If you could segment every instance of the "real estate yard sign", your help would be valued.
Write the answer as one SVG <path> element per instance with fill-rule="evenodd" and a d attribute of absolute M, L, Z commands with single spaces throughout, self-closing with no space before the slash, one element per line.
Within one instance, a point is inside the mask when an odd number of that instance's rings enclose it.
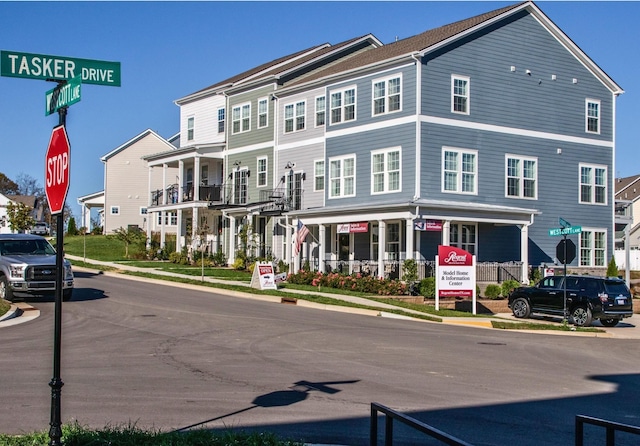
<path fill-rule="evenodd" d="M 255 264 L 251 282 L 251 287 L 263 290 L 268 289 L 277 289 L 276 280 L 274 269 L 272 264 L 267 262 L 256 262 Z"/>
<path fill-rule="evenodd" d="M 472 297 L 472 312 L 476 315 L 476 261 L 475 256 L 464 250 L 455 247 L 439 245 L 436 260 L 436 310 L 439 310 L 439 301 L 440 297 Z"/>

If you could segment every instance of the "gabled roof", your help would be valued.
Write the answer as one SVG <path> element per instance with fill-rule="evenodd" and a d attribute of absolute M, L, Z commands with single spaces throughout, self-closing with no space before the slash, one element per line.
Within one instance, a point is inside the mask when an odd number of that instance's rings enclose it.
<path fill-rule="evenodd" d="M 37 204 L 37 197 L 34 195 L 6 195 L 7 198 L 12 201 L 17 203 L 21 203 L 33 209 L 35 209 L 35 208 Z"/>
<path fill-rule="evenodd" d="M 383 45 L 375 36 L 368 34 L 333 45 L 326 43 L 291 54 L 263 64 L 229 78 L 174 101 L 179 105 L 209 94 L 219 93 L 233 87 L 270 79 L 276 79 L 287 75 L 296 70 L 311 66 L 321 59 L 329 58 L 343 51 L 366 44 L 373 48 Z"/>
<path fill-rule="evenodd" d="M 101 161 L 104 162 L 116 155 L 137 142 L 150 135 L 156 138 L 167 146 L 168 149 L 174 150 L 176 146 L 174 146 L 151 129 L 147 129 L 133 138 L 123 144 L 100 158 Z"/>
<path fill-rule="evenodd" d="M 635 201 L 640 195 L 640 175 L 635 175 L 628 177 L 615 179 L 615 198 L 618 199 Z"/>
<path fill-rule="evenodd" d="M 379 47 L 344 60 L 303 79 L 298 79 L 290 83 L 291 86 L 304 84 L 314 81 L 326 80 L 339 75 L 347 75 L 353 72 L 394 62 L 399 60 L 422 56 L 463 38 L 484 28 L 524 10 L 534 15 L 542 25 L 573 53 L 575 57 L 591 71 L 615 94 L 620 94 L 624 91 L 603 71 L 531 1 L 527 1 L 502 8 L 433 29 L 414 36 Z"/>

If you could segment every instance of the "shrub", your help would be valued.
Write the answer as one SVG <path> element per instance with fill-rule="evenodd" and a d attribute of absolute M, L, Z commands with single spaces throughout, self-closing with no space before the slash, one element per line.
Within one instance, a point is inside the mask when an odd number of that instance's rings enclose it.
<path fill-rule="evenodd" d="M 403 263 L 403 273 L 402 280 L 407 283 L 412 283 L 416 281 L 418 277 L 417 270 L 417 262 L 412 259 L 406 259 Z"/>
<path fill-rule="evenodd" d="M 420 294 L 426 298 L 435 298 L 435 277 L 430 277 L 421 280 L 420 285 Z"/>
<path fill-rule="evenodd" d="M 168 257 L 170 262 L 182 265 L 184 265 L 188 264 L 188 259 L 186 254 L 182 252 L 175 252 L 175 251 L 170 253 Z"/>
<path fill-rule="evenodd" d="M 616 264 L 615 258 L 616 257 L 612 256 L 607 268 L 606 275 L 608 277 L 618 277 L 619 273 L 618 268 Z"/>
<path fill-rule="evenodd" d="M 407 294 L 408 288 L 404 283 L 394 280 L 381 279 L 373 276 L 364 276 L 360 274 L 347 275 L 334 272 L 325 274 L 318 272 L 300 270 L 297 274 L 289 274 L 287 279 L 288 283 L 297 284 L 310 285 L 316 287 L 323 287 L 355 291 L 365 293 L 383 295 L 402 295 Z"/>
<path fill-rule="evenodd" d="M 521 285 L 518 281 L 514 280 L 507 280 L 502 283 L 501 288 L 501 292 L 502 296 L 506 298 L 514 289 L 520 287 Z"/>
<path fill-rule="evenodd" d="M 501 288 L 499 285 L 495 284 L 490 284 L 486 287 L 485 292 L 485 297 L 489 299 L 498 299 L 500 298 Z"/>
<path fill-rule="evenodd" d="M 219 250 L 213 255 L 212 255 L 211 259 L 213 263 L 214 266 L 226 266 L 227 264 L 227 260 L 225 255 L 223 251 Z"/>

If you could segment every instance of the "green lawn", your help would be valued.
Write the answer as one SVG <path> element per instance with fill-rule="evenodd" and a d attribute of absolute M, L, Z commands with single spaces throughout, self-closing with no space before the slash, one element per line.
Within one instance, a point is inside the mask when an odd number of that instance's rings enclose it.
<path fill-rule="evenodd" d="M 64 248 L 65 253 L 90 259 L 105 261 L 120 261 L 127 260 L 125 257 L 125 246 L 123 242 L 114 238 L 101 235 L 88 235 L 84 236 L 65 236 L 63 240 Z M 129 254 L 131 255 L 140 251 L 134 247 L 129 246 Z M 51 242 L 55 245 L 55 239 Z"/>

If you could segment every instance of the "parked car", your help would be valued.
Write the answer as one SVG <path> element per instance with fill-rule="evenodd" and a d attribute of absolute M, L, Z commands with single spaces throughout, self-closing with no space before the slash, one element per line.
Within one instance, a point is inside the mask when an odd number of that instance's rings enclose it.
<path fill-rule="evenodd" d="M 54 293 L 56 289 L 56 252 L 52 245 L 42 236 L 31 234 L 0 234 L 0 298 L 10 301 L 14 298 L 15 293 L 24 293 L 32 295 L 41 295 Z M 63 300 L 69 300 L 72 296 L 74 280 L 70 262 L 63 259 Z"/>
<path fill-rule="evenodd" d="M 617 325 L 622 319 L 633 316 L 632 297 L 630 291 L 623 279 L 591 276 L 571 276 L 566 276 L 566 310 L 576 326 L 590 326 L 593 319 L 599 319 L 602 324 L 608 328 Z M 564 316 L 565 276 L 548 276 L 532 287 L 519 287 L 512 291 L 509 296 L 508 305 L 516 318 L 526 318 L 535 313 Z"/>
<path fill-rule="evenodd" d="M 46 236 L 50 235 L 50 227 L 48 223 L 44 222 L 36 222 L 33 226 L 30 231 L 31 234 L 41 235 L 42 236 Z"/>

